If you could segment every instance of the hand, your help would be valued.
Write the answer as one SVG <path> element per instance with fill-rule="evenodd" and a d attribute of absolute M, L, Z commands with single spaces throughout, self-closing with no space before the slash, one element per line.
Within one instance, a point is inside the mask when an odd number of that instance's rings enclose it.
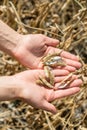
<path fill-rule="evenodd" d="M 42 70 L 28 70 L 23 72 L 22 72 L 13 76 L 13 80 L 15 80 L 15 86 L 17 86 L 17 88 L 21 91 L 18 91 L 17 97 L 28 103 L 30 105 L 36 108 L 38 108 L 49 111 L 49 112 L 56 113 L 57 111 L 54 105 L 53 106 L 50 102 L 54 101 L 55 99 L 59 99 L 66 96 L 72 95 L 76 93 L 80 90 L 79 87 L 82 83 L 83 82 L 79 79 L 75 79 L 68 88 L 61 90 L 62 89 L 54 91 L 53 89 L 50 89 L 44 86 L 40 86 L 36 84 L 36 80 L 38 79 L 40 75 L 43 76 L 44 76 L 44 71 Z M 53 73 L 55 77 L 55 84 L 54 88 L 63 78 L 67 77 L 66 76 L 69 72 L 66 70 L 60 70 L 56 69 L 58 70 L 53 70 Z"/>
<path fill-rule="evenodd" d="M 17 45 L 15 49 L 14 54 L 17 60 L 21 61 L 19 62 L 21 63 L 25 66 L 33 69 L 38 68 L 42 68 L 41 58 L 46 55 L 50 53 L 59 52 L 60 50 L 56 48 L 55 48 L 57 44 L 58 46 L 59 42 L 58 40 L 47 37 L 45 35 L 39 34 L 35 34 L 33 35 L 21 35 L 21 37 L 18 44 Z M 75 69 L 79 69 L 81 66 L 81 64 L 79 62 L 77 57 L 69 53 L 69 52 L 64 51 L 61 53 L 61 57 L 63 57 L 67 64 L 67 67 L 64 68 L 72 72 L 73 71 L 75 71 Z"/>

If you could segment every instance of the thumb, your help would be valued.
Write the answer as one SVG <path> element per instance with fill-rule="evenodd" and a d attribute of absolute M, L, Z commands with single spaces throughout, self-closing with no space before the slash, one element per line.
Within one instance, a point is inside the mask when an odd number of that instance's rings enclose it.
<path fill-rule="evenodd" d="M 57 111 L 55 107 L 55 106 L 50 103 L 46 101 L 45 100 L 43 107 L 43 109 L 52 113 L 55 114 L 57 113 Z"/>
<path fill-rule="evenodd" d="M 46 38 L 46 45 L 53 46 L 54 47 L 58 45 L 59 44 L 59 40 L 47 37 Z"/>

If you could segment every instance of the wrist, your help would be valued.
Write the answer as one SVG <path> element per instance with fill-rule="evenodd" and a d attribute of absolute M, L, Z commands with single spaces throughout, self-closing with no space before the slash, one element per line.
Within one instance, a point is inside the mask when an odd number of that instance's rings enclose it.
<path fill-rule="evenodd" d="M 10 100 L 17 99 L 19 97 L 18 94 L 20 90 L 20 89 L 17 84 L 17 82 L 14 78 L 13 76 L 3 76 L 1 77 L 0 78 L 0 101 Z"/>
<path fill-rule="evenodd" d="M 3 22 L 0 20 L 0 50 L 1 50 L 7 53 L 7 54 L 14 55 L 14 50 L 18 43 L 20 39 L 20 34 L 19 34 L 7 25 Z"/>
<path fill-rule="evenodd" d="M 19 43 L 20 45 L 20 40 L 22 39 L 22 35 L 16 32 L 15 31 L 15 35 L 13 37 L 14 41 L 13 39 L 13 43 L 11 40 L 11 44 L 12 46 L 9 52 L 8 53 L 10 52 L 10 55 L 14 57 L 15 59 L 16 57 L 16 52 L 18 49 Z"/>
<path fill-rule="evenodd" d="M 23 39 L 24 35 L 20 34 L 17 34 L 17 38 L 16 41 L 18 42 L 15 42 L 15 45 L 12 51 L 12 56 L 18 60 L 20 59 L 21 52 L 23 52 L 23 46 L 21 44 L 23 43 Z"/>

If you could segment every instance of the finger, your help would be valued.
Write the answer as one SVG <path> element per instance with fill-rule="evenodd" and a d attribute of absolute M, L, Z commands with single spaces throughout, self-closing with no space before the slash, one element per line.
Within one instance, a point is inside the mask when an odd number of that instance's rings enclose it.
<path fill-rule="evenodd" d="M 69 71 L 65 70 L 56 69 L 52 71 L 55 77 L 56 76 L 64 76 L 69 74 Z"/>
<path fill-rule="evenodd" d="M 77 79 L 76 80 L 74 76 L 72 79 L 75 79 L 71 84 L 70 84 L 63 89 L 67 89 L 73 87 L 80 87 L 82 83 L 82 80 L 81 79 Z M 59 88 L 58 88 L 60 84 L 61 83 L 56 83 L 55 86 L 55 90 L 59 90 Z"/>
<path fill-rule="evenodd" d="M 62 57 L 73 60 L 78 61 L 79 61 L 79 58 L 76 56 L 66 51 L 62 51 L 60 55 Z M 55 48 L 51 49 L 53 50 L 52 54 L 53 52 L 57 53 L 61 51 L 61 49 Z"/>
<path fill-rule="evenodd" d="M 53 46 L 54 47 L 58 45 L 59 44 L 59 40 L 48 37 L 46 37 L 46 45 Z"/>
<path fill-rule="evenodd" d="M 73 72 L 77 69 L 76 68 L 68 65 L 64 67 L 63 68 L 63 69 L 68 70 L 69 72 Z"/>
<path fill-rule="evenodd" d="M 53 100 L 61 98 L 75 94 L 80 91 L 80 88 L 78 87 L 73 87 L 75 88 L 70 88 L 62 90 L 59 90 L 55 91 L 54 98 Z"/>
<path fill-rule="evenodd" d="M 55 106 L 50 103 L 46 101 L 44 101 L 43 104 L 44 104 L 42 109 L 43 109 L 52 113 L 55 114 L 57 113 L 57 111 L 55 107 Z"/>
<path fill-rule="evenodd" d="M 67 76 L 69 73 L 70 72 L 66 70 L 54 69 L 53 71 L 52 69 L 52 73 L 55 77 L 59 77 L 60 79 L 60 76 Z M 36 71 L 38 74 L 39 75 L 45 76 L 45 71 L 42 69 L 37 69 Z"/>
<path fill-rule="evenodd" d="M 58 76 L 56 77 L 55 77 L 54 81 L 55 79 L 55 83 L 58 83 L 65 79 L 67 76 Z"/>
<path fill-rule="evenodd" d="M 61 54 L 62 57 L 73 60 L 78 61 L 79 61 L 79 58 L 76 56 L 68 52 L 65 51 L 64 50 Z"/>
<path fill-rule="evenodd" d="M 67 65 L 74 67 L 78 69 L 82 66 L 80 62 L 68 59 L 64 59 Z"/>
<path fill-rule="evenodd" d="M 73 81 L 69 86 L 70 87 L 77 87 L 82 85 L 82 80 L 81 79 L 77 79 Z"/>
<path fill-rule="evenodd" d="M 38 64 L 38 68 L 41 69 L 43 68 L 43 63 L 41 62 L 39 63 Z"/>
<path fill-rule="evenodd" d="M 73 72 L 77 69 L 76 68 L 72 66 L 66 65 L 67 66 L 63 67 L 58 66 L 57 68 L 64 69 L 64 70 L 68 70 L 69 72 Z"/>

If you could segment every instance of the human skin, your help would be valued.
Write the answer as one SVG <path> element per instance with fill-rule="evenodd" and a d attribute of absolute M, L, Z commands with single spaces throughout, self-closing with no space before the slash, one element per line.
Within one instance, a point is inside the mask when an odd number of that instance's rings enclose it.
<path fill-rule="evenodd" d="M 31 35 L 23 35 L 19 34 L 15 31 L 9 27 L 1 21 L 0 22 L 0 49 L 10 55 L 17 59 L 20 63 L 29 68 L 33 69 L 35 70 L 28 70 L 18 74 L 11 76 L 6 76 L 0 77 L 0 101 L 10 100 L 15 99 L 21 99 L 34 107 L 46 110 L 53 113 L 56 113 L 56 109 L 50 102 L 56 99 L 57 99 L 74 94 L 78 92 L 80 90 L 79 87 L 82 83 L 82 82 L 80 79 L 76 78 L 75 79 L 66 89 L 60 90 L 62 89 L 54 91 L 53 89 L 49 89 L 44 86 L 40 86 L 36 84 L 36 81 L 39 77 L 39 75 L 44 75 L 43 69 L 42 71 L 43 65 L 41 61 L 42 57 L 50 53 L 53 53 L 61 51 L 60 50 L 54 47 L 60 42 L 58 40 L 47 37 L 41 34 Z M 75 71 L 75 70 L 80 68 L 81 66 L 77 57 L 67 52 L 63 51 L 61 54 L 61 56 L 65 61 L 67 64 L 67 66 L 62 68 L 62 69 L 57 68 L 57 70 L 53 70 L 54 72 L 53 71 L 55 78 L 55 85 L 54 87 L 56 88 L 59 82 L 65 78 L 69 73 Z"/>
<path fill-rule="evenodd" d="M 78 92 L 79 92 L 80 88 L 79 87 L 82 83 L 83 82 L 74 75 L 72 78 L 74 78 L 74 81 L 65 89 L 57 89 L 56 91 L 52 89 L 48 88 L 44 86 L 37 85 L 36 82 L 36 81 L 39 77 L 39 75 L 43 76 L 44 78 L 44 71 L 39 69 L 40 70 L 36 69 L 38 70 L 27 70 L 23 72 L 16 74 L 12 76 L 4 76 L 0 77 L 0 101 L 11 100 L 16 99 L 20 99 L 26 102 L 30 105 L 36 108 L 42 109 L 50 112 L 54 114 L 57 112 L 57 111 L 54 105 L 50 103 L 56 99 L 58 99 L 62 98 L 66 96 L 72 95 Z M 57 87 L 58 83 L 66 77 L 69 73 L 67 70 L 63 70 L 57 69 L 58 70 L 53 70 L 53 73 L 55 77 L 55 85 L 52 87 Z"/>
<path fill-rule="evenodd" d="M 40 34 L 35 34 L 23 35 L 19 34 L 4 23 L 0 20 L 0 49 L 5 52 L 11 55 L 15 58 L 23 65 L 29 68 L 34 69 L 39 69 L 43 68 L 43 65 L 41 61 L 42 57 L 50 53 L 52 53 L 50 54 L 57 52 L 57 53 L 61 50 L 54 47 L 59 44 L 59 41 L 55 39 L 47 37 L 47 36 Z M 81 64 L 76 56 L 65 51 L 62 51 L 62 53 L 60 55 L 65 61 L 67 64 L 67 66 L 63 68 L 71 72 L 75 71 L 75 70 L 80 68 L 81 66 Z"/>

